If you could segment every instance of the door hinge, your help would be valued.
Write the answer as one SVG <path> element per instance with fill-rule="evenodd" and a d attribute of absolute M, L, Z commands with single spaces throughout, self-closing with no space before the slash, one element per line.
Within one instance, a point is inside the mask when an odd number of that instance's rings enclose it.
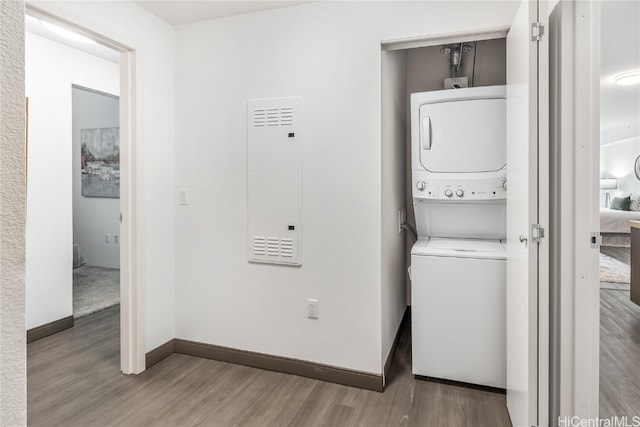
<path fill-rule="evenodd" d="M 531 238 L 533 242 L 540 243 L 541 239 L 545 237 L 545 231 L 543 227 L 539 224 L 532 224 L 531 227 Z"/>
<path fill-rule="evenodd" d="M 537 41 L 541 40 L 541 39 L 544 34 L 544 25 L 540 22 L 532 22 L 531 25 L 531 41 Z"/>

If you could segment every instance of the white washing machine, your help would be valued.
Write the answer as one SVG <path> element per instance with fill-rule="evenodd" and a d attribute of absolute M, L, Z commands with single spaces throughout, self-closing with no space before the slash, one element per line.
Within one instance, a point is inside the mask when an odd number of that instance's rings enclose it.
<path fill-rule="evenodd" d="M 413 202 L 419 240 L 411 252 L 412 290 L 412 370 L 415 375 L 500 388 L 506 388 L 506 183 L 505 86 L 493 86 L 412 94 L 411 101 Z"/>
<path fill-rule="evenodd" d="M 506 388 L 506 269 L 506 245 L 500 241 L 432 238 L 421 239 L 414 245 L 411 255 L 412 281 L 412 366 L 414 374 L 422 376 L 500 388 Z"/>

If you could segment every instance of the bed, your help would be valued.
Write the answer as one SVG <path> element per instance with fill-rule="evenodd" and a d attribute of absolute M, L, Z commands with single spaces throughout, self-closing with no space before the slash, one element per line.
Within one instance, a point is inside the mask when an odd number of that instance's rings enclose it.
<path fill-rule="evenodd" d="M 606 208 L 600 208 L 600 231 L 602 238 L 602 246 L 630 247 L 630 229 L 629 220 L 640 220 L 640 211 L 634 211 L 614 210 Z"/>

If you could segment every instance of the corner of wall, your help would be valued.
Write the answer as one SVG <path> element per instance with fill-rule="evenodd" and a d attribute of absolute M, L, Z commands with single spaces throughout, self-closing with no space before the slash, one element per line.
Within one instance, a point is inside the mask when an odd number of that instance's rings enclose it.
<path fill-rule="evenodd" d="M 2 285 L 0 289 L 0 425 L 26 425 L 26 352 L 24 275 L 25 271 L 25 153 L 24 148 L 25 136 L 24 48 L 24 2 L 20 0 L 0 3 L 0 172 L 0 267 Z"/>

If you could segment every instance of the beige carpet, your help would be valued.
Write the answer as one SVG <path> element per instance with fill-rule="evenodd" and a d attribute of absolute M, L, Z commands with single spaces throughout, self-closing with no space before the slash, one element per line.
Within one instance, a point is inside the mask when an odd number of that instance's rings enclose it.
<path fill-rule="evenodd" d="M 120 270 L 84 265 L 73 270 L 73 311 L 75 319 L 113 306 L 119 304 L 120 298 Z"/>
<path fill-rule="evenodd" d="M 630 265 L 624 263 L 600 252 L 600 282 L 624 284 L 630 284 Z"/>

